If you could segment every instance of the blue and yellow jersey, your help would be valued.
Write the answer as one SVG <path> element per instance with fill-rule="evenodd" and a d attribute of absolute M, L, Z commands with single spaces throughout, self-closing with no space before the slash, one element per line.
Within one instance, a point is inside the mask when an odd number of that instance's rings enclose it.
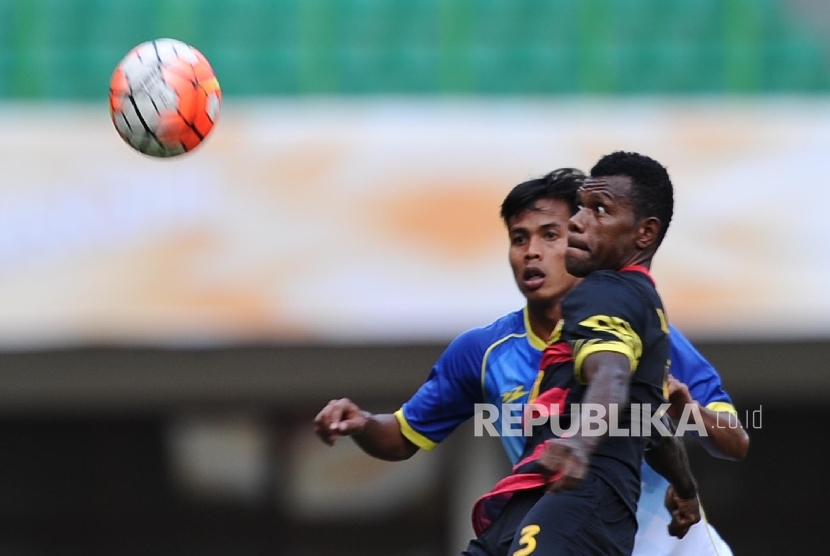
<path fill-rule="evenodd" d="M 531 332 L 526 308 L 505 315 L 487 326 L 470 330 L 457 337 L 448 347 L 433 367 L 426 381 L 409 401 L 395 413 L 405 437 L 421 449 L 430 450 L 443 440 L 459 425 L 473 416 L 475 403 L 487 403 L 495 405 L 527 403 L 529 394 L 537 377 L 542 355 L 546 342 Z M 671 371 L 676 378 L 689 386 L 692 397 L 708 408 L 717 411 L 735 411 L 716 371 L 676 329 L 670 325 L 671 353 Z M 504 448 L 513 465 L 518 461 L 524 449 L 525 438 L 521 436 L 500 436 Z M 495 423 L 496 430 L 501 431 L 501 413 Z"/>
<path fill-rule="evenodd" d="M 426 381 L 411 399 L 395 413 L 405 437 L 422 449 L 431 450 L 448 436 L 456 427 L 474 415 L 475 403 L 487 403 L 499 406 L 504 403 L 526 404 L 537 378 L 546 342 L 531 332 L 526 308 L 503 316 L 488 326 L 467 331 L 453 341 L 434 365 Z M 732 554 L 709 524 L 697 524 L 681 542 L 667 534 L 666 525 L 670 519 L 663 505 L 667 482 L 643 463 L 642 468 L 642 487 L 637 516 L 638 526 L 635 553 L 645 555 Z M 676 328 L 669 325 L 671 374 L 689 386 L 691 397 L 710 410 L 736 412 L 717 372 Z M 513 465 L 518 462 L 525 448 L 524 436 L 500 436 L 504 448 Z M 500 415 L 495 427 L 501 431 Z"/>
<path fill-rule="evenodd" d="M 725 411 L 737 416 L 736 410 L 730 397 L 723 388 L 720 376 L 711 364 L 692 346 L 690 342 L 671 326 L 671 361 L 670 372 L 674 377 L 688 386 L 692 398 L 706 408 L 716 412 Z"/>
<path fill-rule="evenodd" d="M 426 381 L 409 401 L 395 413 L 404 436 L 420 448 L 430 450 L 443 440 L 460 424 L 472 417 L 477 403 L 489 403 L 501 408 L 502 404 L 522 404 L 527 402 L 529 392 L 534 382 L 546 343 L 531 332 L 526 308 L 506 315 L 487 326 L 470 330 L 462 334 L 453 341 L 434 365 Z M 504 448 L 512 462 L 517 461 L 524 448 L 524 438 L 520 436 L 500 436 Z M 494 427 L 500 431 L 502 415 L 500 410 Z"/>

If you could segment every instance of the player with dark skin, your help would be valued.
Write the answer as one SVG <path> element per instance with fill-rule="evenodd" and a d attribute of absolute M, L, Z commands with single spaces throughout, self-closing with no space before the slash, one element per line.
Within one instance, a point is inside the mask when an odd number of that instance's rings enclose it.
<path fill-rule="evenodd" d="M 509 260 L 517 286 L 526 299 L 531 329 L 539 338 L 549 338 L 561 316 L 559 302 L 580 280 L 568 274 L 565 265 L 566 236 L 572 211 L 567 202 L 556 199 L 540 199 L 532 211 L 526 211 L 513 219 L 508 226 L 510 241 Z M 369 455 L 387 461 L 401 461 L 409 458 L 418 451 L 418 447 L 403 436 L 398 420 L 391 414 L 373 414 L 362 409 L 347 397 L 330 401 L 314 420 L 315 432 L 327 445 L 334 445 L 339 436 L 349 436 Z M 703 446 L 715 457 L 737 461 L 745 458 L 749 445 L 749 437 L 742 426 L 726 426 L 732 416 L 698 406 L 709 436 L 699 438 Z M 669 415 L 676 420 L 680 417 L 686 404 L 694 403 L 685 384 L 670 376 L 668 385 L 670 404 Z M 536 284 L 541 277 L 541 287 Z"/>
<path fill-rule="evenodd" d="M 599 270 L 614 270 L 632 266 L 639 266 L 649 269 L 661 235 L 662 225 L 657 217 L 649 217 L 639 220 L 635 218 L 634 204 L 630 201 L 632 186 L 631 178 L 624 176 L 588 178 L 578 193 L 579 211 L 569 220 L 568 247 L 565 256 L 565 265 L 569 274 L 581 278 Z M 599 352 L 588 356 L 583 363 L 583 375 L 590 384 L 581 403 L 606 406 L 626 404 L 628 397 L 630 362 L 626 355 L 612 352 Z M 551 491 L 570 489 L 586 475 L 589 457 L 601 440 L 601 436 L 584 436 L 578 433 L 568 438 L 561 438 L 550 441 L 540 463 L 550 475 L 560 472 L 562 478 L 551 485 Z"/>
<path fill-rule="evenodd" d="M 650 206 L 642 216 L 637 211 L 646 203 L 637 197 L 632 178 L 626 175 L 600 175 L 587 178 L 577 193 L 578 212 L 570 219 L 565 265 L 569 274 L 583 279 L 597 271 L 618 271 L 628 268 L 650 269 L 653 257 L 665 234 L 671 215 L 670 201 L 665 213 L 667 220 L 663 223 L 657 215 L 661 214 L 660 207 Z M 682 538 L 691 526 L 701 519 L 696 485 L 688 470 L 688 463 L 678 439 L 672 436 L 661 436 L 655 440 L 660 445 L 645 451 L 644 456 L 651 467 L 671 483 L 665 502 L 672 516 L 670 532 Z M 629 355 L 610 350 L 589 352 L 582 362 L 582 375 L 587 383 L 587 388 L 579 401 L 583 405 L 603 406 L 607 417 L 610 407 L 628 404 L 632 365 Z M 591 457 L 606 436 L 585 435 L 579 430 L 571 436 L 547 440 L 538 461 L 544 476 L 557 478 L 547 489 L 556 493 L 575 488 L 589 475 Z M 556 547 L 555 553 L 569 553 L 587 541 L 576 541 L 573 546 L 560 534 L 553 533 L 544 541 L 544 553 Z M 540 530 L 536 524 L 548 511 L 546 501 L 540 501 L 521 524 Z M 520 550 L 523 540 L 516 538 L 511 549 Z"/>
<path fill-rule="evenodd" d="M 623 176 L 611 176 L 597 179 L 588 179 L 579 192 L 580 211 L 570 219 L 568 242 L 565 262 L 568 273 L 581 278 L 596 270 L 638 265 L 649 269 L 662 226 L 657 218 L 649 217 L 634 225 L 634 207 L 629 200 L 631 193 L 631 179 Z M 585 362 L 585 375 L 592 385 L 586 394 L 584 402 L 606 405 L 625 403 L 628 389 L 629 363 L 625 355 L 607 352 L 590 355 Z M 584 437 L 578 436 L 552 441 L 542 461 L 543 465 L 551 474 L 559 470 L 564 477 L 552 485 L 552 490 L 566 489 L 583 477 L 587 469 L 588 456 L 601 438 L 597 436 Z M 699 406 L 703 424 L 710 436 L 699 437 L 703 446 L 713 455 L 724 459 L 739 460 L 745 456 L 749 445 L 748 435 L 742 427 L 725 427 L 717 412 Z M 679 420 L 685 405 L 694 403 L 685 384 L 669 375 L 669 416 Z"/>
<path fill-rule="evenodd" d="M 509 259 L 517 285 L 527 300 L 528 324 L 535 335 L 541 338 L 549 338 L 561 315 L 559 302 L 580 280 L 567 273 L 565 266 L 565 252 L 567 248 L 568 220 L 575 210 L 571 204 L 559 199 L 538 199 L 530 210 L 523 211 L 506 221 L 510 242 Z M 315 431 L 325 443 L 333 446 L 338 436 L 350 436 L 368 454 L 381 459 L 394 461 L 406 459 L 420 449 L 403 435 L 399 421 L 391 414 L 375 415 L 363 410 L 347 398 L 331 401 L 318 415 L 315 421 Z M 741 459 L 747 450 L 746 434 L 741 427 L 733 428 L 721 427 L 710 438 L 728 459 Z M 683 516 L 684 501 L 671 488 L 668 493 L 668 507 L 676 509 L 673 534 L 680 537 L 694 520 Z M 673 396 L 670 400 L 678 414 L 682 411 L 683 397 Z M 684 384 L 674 380 L 671 387 L 683 388 Z M 726 422 L 722 415 L 720 423 Z"/>

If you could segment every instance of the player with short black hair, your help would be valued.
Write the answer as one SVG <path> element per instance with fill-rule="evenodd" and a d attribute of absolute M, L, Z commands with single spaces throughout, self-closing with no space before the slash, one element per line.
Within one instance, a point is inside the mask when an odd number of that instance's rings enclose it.
<path fill-rule="evenodd" d="M 513 218 L 526 211 L 538 210 L 537 203 L 541 200 L 558 200 L 566 202 L 573 213 L 577 212 L 576 195 L 586 176 L 582 171 L 574 168 L 561 168 L 551 172 L 540 178 L 533 179 L 520 183 L 511 190 L 505 198 L 501 206 L 500 215 L 506 227 L 510 228 L 510 223 Z"/>
<path fill-rule="evenodd" d="M 537 425 L 512 476 L 505 479 L 518 488 L 535 488 L 548 481 L 550 492 L 539 499 L 519 524 L 508 555 L 627 555 L 632 553 L 637 527 L 636 512 L 640 489 L 640 468 L 644 458 L 672 484 L 675 507 L 681 511 L 673 514 L 680 535 L 700 518 L 697 502 L 697 489 L 678 439 L 671 436 L 650 437 L 632 428 L 634 402 L 652 415 L 664 400 L 663 391 L 669 365 L 670 347 L 668 322 L 661 301 L 648 270 L 671 217 L 673 189 L 665 169 L 653 159 L 634 153 L 615 153 L 600 160 L 578 192 L 579 211 L 570 219 L 565 264 L 569 273 L 583 279 L 562 302 L 562 321 L 545 353 L 533 398 L 559 426 Z M 632 435 L 589 434 L 579 422 L 579 406 L 602 408 L 606 426 L 614 425 Z M 572 430 L 566 437 L 556 431 Z M 578 421 L 574 433 L 570 420 Z"/>
<path fill-rule="evenodd" d="M 563 168 L 516 185 L 504 199 L 500 210 L 510 239 L 509 260 L 516 284 L 527 301 L 523 309 L 508 314 L 486 326 L 469 330 L 453 340 L 435 364 L 427 379 L 414 396 L 394 414 L 371 414 L 345 398 L 330 401 L 315 419 L 315 431 L 327 444 L 334 444 L 338 436 L 350 436 L 368 454 L 386 460 L 405 460 L 419 449 L 431 450 L 459 425 L 473 416 L 475 403 L 526 403 L 538 372 L 543 351 L 560 317 L 560 301 L 580 281 L 564 271 L 568 221 L 576 211 L 576 193 L 586 176 L 577 169 Z M 716 371 L 671 324 L 672 368 L 677 379 L 690 385 L 684 392 L 700 402 L 706 418 L 709 408 L 736 413 Z M 649 503 L 639 509 L 644 513 L 641 530 L 650 524 L 647 541 L 650 548 L 687 544 L 691 536 L 700 528 L 699 536 L 711 546 L 710 537 L 719 541 L 719 537 L 703 523 L 694 527 L 681 543 L 669 536 L 665 528 L 671 518 L 662 505 L 668 483 L 644 464 Z M 513 520 L 500 519 L 496 528 L 480 518 L 473 523 L 478 537 L 471 541 L 468 554 L 498 555 L 506 553 L 517 525 L 542 493 L 528 492 L 510 499 L 508 511 Z M 517 464 L 524 450 L 525 437 L 503 435 L 500 439 L 510 461 Z M 683 554 L 702 554 L 700 542 Z M 723 428 L 716 431 L 725 438 L 735 430 Z M 716 447 L 733 447 L 719 438 Z M 500 416 L 494 426 L 501 431 Z M 713 421 L 719 415 L 711 411 Z"/>
<path fill-rule="evenodd" d="M 673 190 L 668 172 L 663 165 L 651 158 L 637 153 L 618 151 L 605 156 L 597 162 L 590 172 L 592 176 L 614 176 L 621 175 L 630 176 L 632 183 L 631 200 L 634 206 L 634 217 L 638 220 L 650 215 L 659 219 L 662 225 L 655 247 L 659 247 L 670 225 L 673 215 Z"/>

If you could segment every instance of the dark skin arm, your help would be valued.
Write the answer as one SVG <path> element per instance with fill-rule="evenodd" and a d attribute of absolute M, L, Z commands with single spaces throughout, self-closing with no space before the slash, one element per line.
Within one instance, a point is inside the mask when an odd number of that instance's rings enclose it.
<path fill-rule="evenodd" d="M 670 482 L 671 486 L 667 492 L 666 505 L 672 515 L 672 521 L 669 526 L 669 534 L 682 539 L 691 526 L 700 520 L 699 504 L 697 497 L 697 488 L 691 473 L 682 443 L 675 436 L 659 437 L 646 457 L 654 462 L 653 468 Z M 630 363 L 626 356 L 612 352 L 597 352 L 586 357 L 582 367 L 583 375 L 589 383 L 582 404 L 603 404 L 606 408 L 606 424 L 609 407 L 612 403 L 622 405 L 628 402 Z M 587 475 L 590 456 L 602 442 L 603 436 L 582 436 L 578 433 L 571 437 L 556 439 L 548 442 L 547 447 L 539 461 L 548 476 L 561 473 L 560 479 L 552 483 L 548 490 L 555 492 L 572 488 Z"/>
<path fill-rule="evenodd" d="M 669 401 L 672 405 L 667 412 L 672 419 L 677 420 L 681 418 L 685 406 L 689 404 L 697 404 L 701 421 L 699 423 L 695 412 L 690 413 L 691 421 L 695 424 L 702 424 L 707 432 L 707 436 L 697 436 L 700 443 L 709 454 L 718 458 L 735 461 L 740 461 L 746 456 L 749 446 L 749 437 L 744 428 L 737 417 L 725 411 L 719 412 L 713 411 L 702 406 L 692 398 L 686 384 L 669 375 L 668 383 Z"/>
<path fill-rule="evenodd" d="M 670 485 L 667 491 L 665 504 L 672 516 L 672 520 L 668 527 L 669 534 L 678 538 L 683 538 L 690 528 L 701 519 L 696 483 L 692 475 L 686 452 L 681 439 L 673 435 L 667 436 L 656 434 L 652 439 L 650 448 L 645 451 L 645 460 L 655 471 L 669 481 Z M 663 415 L 663 424 L 674 434 L 674 428 L 670 421 Z"/>
<path fill-rule="evenodd" d="M 600 404 L 606 407 L 606 424 L 608 415 L 607 408 L 612 404 L 622 405 L 627 403 L 628 397 L 630 366 L 628 358 L 624 355 L 612 352 L 598 352 L 587 356 L 582 365 L 583 375 L 589 384 L 582 402 L 584 404 Z M 583 436 L 578 433 L 571 437 L 557 439 L 547 442 L 547 448 L 538 462 L 549 476 L 559 472 L 562 477 L 551 484 L 550 491 L 557 491 L 572 488 L 587 475 L 589 456 L 594 452 L 603 438 L 599 436 Z"/>
<path fill-rule="evenodd" d="M 357 445 L 370 456 L 387 461 L 399 461 L 408 459 L 418 451 L 418 447 L 403 436 L 399 423 L 395 416 L 390 414 L 381 414 L 375 415 L 363 410 L 346 397 L 338 400 L 331 400 L 318 414 L 314 419 L 315 433 L 328 445 L 333 446 L 339 436 L 350 436 Z"/>

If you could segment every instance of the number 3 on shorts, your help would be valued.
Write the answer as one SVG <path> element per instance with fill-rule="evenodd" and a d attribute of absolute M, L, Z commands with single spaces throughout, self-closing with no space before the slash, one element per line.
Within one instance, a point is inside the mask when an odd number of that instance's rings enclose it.
<path fill-rule="evenodd" d="M 518 543 L 523 547 L 513 553 L 513 556 L 526 556 L 532 553 L 536 547 L 536 541 L 535 537 L 540 531 L 540 527 L 537 525 L 528 525 L 521 530 L 521 536 Z"/>

